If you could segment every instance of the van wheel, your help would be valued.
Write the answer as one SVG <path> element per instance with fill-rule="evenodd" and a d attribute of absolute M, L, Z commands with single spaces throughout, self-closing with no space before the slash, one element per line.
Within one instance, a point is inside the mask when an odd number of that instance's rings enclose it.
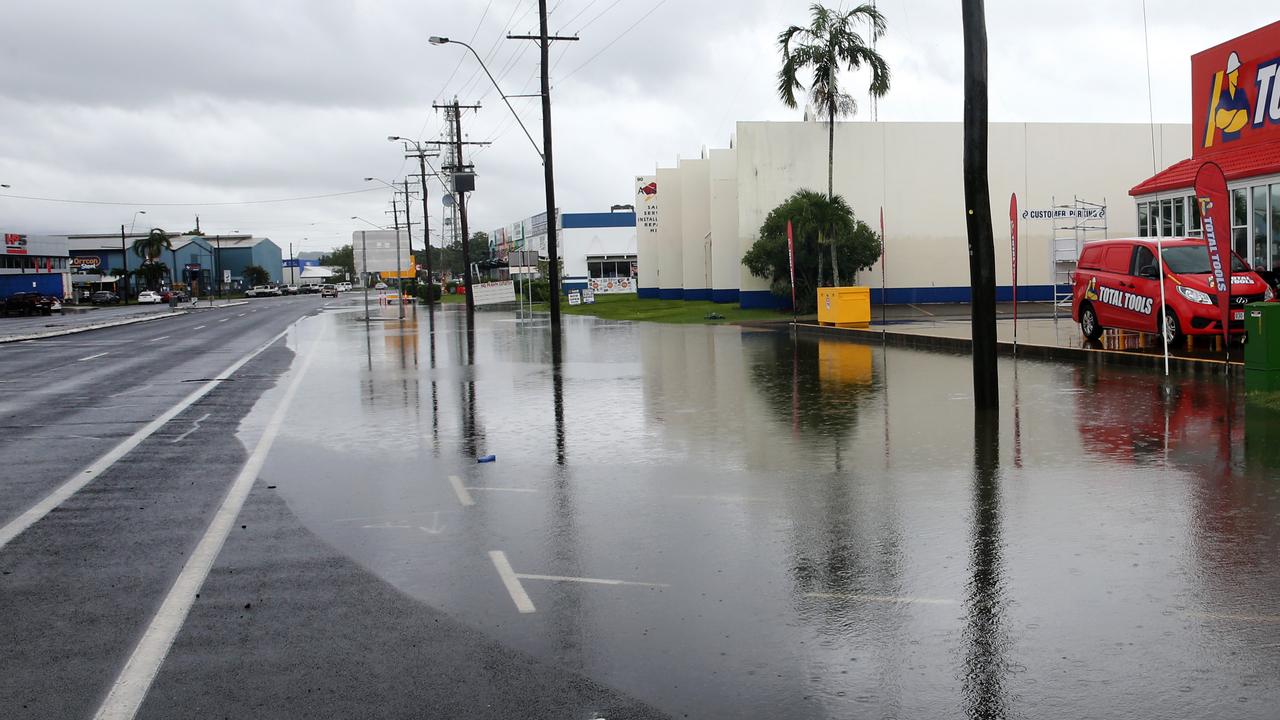
<path fill-rule="evenodd" d="M 1174 311 L 1167 308 L 1162 315 L 1164 320 L 1162 329 L 1164 338 L 1168 345 L 1174 345 L 1184 337 L 1184 335 L 1180 328 L 1180 324 Z"/>
<path fill-rule="evenodd" d="M 1103 332 L 1103 328 L 1098 321 L 1097 315 L 1091 305 L 1084 305 L 1080 310 L 1080 325 L 1082 333 L 1087 339 L 1095 341 L 1099 339 Z"/>

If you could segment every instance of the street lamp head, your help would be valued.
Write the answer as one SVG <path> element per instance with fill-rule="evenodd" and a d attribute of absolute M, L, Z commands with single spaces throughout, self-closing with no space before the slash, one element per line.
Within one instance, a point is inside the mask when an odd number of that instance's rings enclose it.
<path fill-rule="evenodd" d="M 390 141 L 396 141 L 404 139 L 399 136 L 390 135 L 392 136 L 387 136 L 387 140 Z"/>
<path fill-rule="evenodd" d="M 433 45 L 441 45 L 446 44 L 451 41 L 447 37 L 433 36 L 429 37 L 429 43 Z"/>
<path fill-rule="evenodd" d="M 366 182 L 375 180 L 375 178 L 371 177 L 365 177 L 364 180 Z"/>
<path fill-rule="evenodd" d="M 11 187 L 9 184 L 0 184 L 0 188 L 4 188 L 7 189 Z"/>

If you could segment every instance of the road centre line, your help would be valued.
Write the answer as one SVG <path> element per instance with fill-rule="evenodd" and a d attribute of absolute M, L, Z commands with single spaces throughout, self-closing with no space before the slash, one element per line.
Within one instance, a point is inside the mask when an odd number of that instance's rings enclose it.
<path fill-rule="evenodd" d="M 519 613 L 526 614 L 536 612 L 536 609 L 523 587 L 503 551 L 489 551 L 489 555 L 502 581 L 513 601 Z"/>
<path fill-rule="evenodd" d="M 867 602 L 903 604 L 920 604 L 953 605 L 956 601 L 948 599 L 915 597 L 870 595 L 853 593 L 837 593 L 812 592 L 805 593 L 803 597 L 814 598 L 837 599 Z"/>
<path fill-rule="evenodd" d="M 159 336 L 161 337 L 154 338 L 149 341 L 150 342 L 156 342 L 164 340 L 169 339 L 170 336 Z"/>
<path fill-rule="evenodd" d="M 188 395 L 167 411 L 145 425 L 88 466 L 71 477 L 22 514 L 0 528 L 0 550 L 12 540 L 86 486 L 175 417 L 201 399 L 246 364 L 284 337 L 303 318 L 299 318 L 265 343 L 243 356 L 220 374 Z"/>
<path fill-rule="evenodd" d="M 200 325 L 193 328 L 192 329 L 193 331 L 196 330 L 202 329 L 206 327 L 206 325 Z"/>
<path fill-rule="evenodd" d="M 462 485 L 462 480 L 457 476 L 450 475 L 448 479 L 460 503 L 464 506 L 473 506 L 475 503 L 467 488 Z"/>
<path fill-rule="evenodd" d="M 109 352 L 104 352 L 92 355 L 78 359 L 77 362 L 82 362 L 102 357 L 109 354 Z"/>
<path fill-rule="evenodd" d="M 265 462 L 266 458 L 282 426 L 288 410 L 315 355 L 319 341 L 318 337 L 293 378 L 270 419 L 257 445 L 234 481 L 208 528 L 189 558 L 95 715 L 95 720 L 131 720 L 135 717 L 188 614 L 198 592 L 204 583 L 234 524 Z"/>
<path fill-rule="evenodd" d="M 200 428 L 200 423 L 211 417 L 211 413 L 205 413 L 204 415 L 192 422 L 192 427 L 181 435 L 171 441 L 171 444 L 176 444 L 195 432 Z"/>
<path fill-rule="evenodd" d="M 225 322 L 226 322 L 232 318 L 224 318 L 217 321 L 220 323 Z"/>
<path fill-rule="evenodd" d="M 534 493 L 538 492 L 537 489 L 527 488 L 492 487 L 486 487 L 468 486 L 463 489 L 469 491 L 483 491 L 506 492 L 529 493 Z"/>
<path fill-rule="evenodd" d="M 243 317 L 247 314 L 245 313 L 241 313 L 236 316 L 238 317 Z"/>

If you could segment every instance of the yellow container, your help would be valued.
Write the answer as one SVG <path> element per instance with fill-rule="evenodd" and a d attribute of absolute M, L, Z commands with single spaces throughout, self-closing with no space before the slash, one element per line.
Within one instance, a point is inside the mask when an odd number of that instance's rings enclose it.
<path fill-rule="evenodd" d="M 840 327 L 869 327 L 871 317 L 869 287 L 834 287 L 817 289 L 818 309 L 819 324 Z"/>

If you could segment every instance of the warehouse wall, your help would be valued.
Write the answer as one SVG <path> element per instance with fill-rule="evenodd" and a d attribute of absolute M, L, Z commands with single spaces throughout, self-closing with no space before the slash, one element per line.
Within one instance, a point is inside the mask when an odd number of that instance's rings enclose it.
<path fill-rule="evenodd" d="M 710 201 L 712 248 L 711 258 L 712 298 L 715 302 L 738 303 L 739 293 L 741 253 L 738 229 L 738 204 L 736 151 L 732 149 L 710 150 Z"/>
<path fill-rule="evenodd" d="M 657 181 L 661 198 L 658 204 L 658 238 L 659 256 L 658 261 L 659 273 L 658 282 L 660 297 L 667 299 L 684 299 L 683 224 L 681 193 L 681 171 L 677 168 L 657 168 Z"/>
<path fill-rule="evenodd" d="M 709 239 L 710 230 L 710 162 L 705 159 L 680 160 L 683 255 L 683 277 L 684 299 L 706 301 L 711 300 L 710 252 Z"/>

